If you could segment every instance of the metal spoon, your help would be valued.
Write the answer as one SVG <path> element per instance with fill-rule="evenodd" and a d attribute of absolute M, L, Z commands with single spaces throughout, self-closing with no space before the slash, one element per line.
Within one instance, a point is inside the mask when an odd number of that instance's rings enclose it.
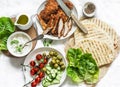
<path fill-rule="evenodd" d="M 22 44 L 23 48 L 22 46 L 23 49 L 26 45 L 27 47 L 27 44 L 33 41 L 43 39 L 44 35 L 48 33 L 52 28 L 47 28 L 47 29 L 43 31 L 44 32 L 33 39 L 27 42 L 23 45 Z"/>

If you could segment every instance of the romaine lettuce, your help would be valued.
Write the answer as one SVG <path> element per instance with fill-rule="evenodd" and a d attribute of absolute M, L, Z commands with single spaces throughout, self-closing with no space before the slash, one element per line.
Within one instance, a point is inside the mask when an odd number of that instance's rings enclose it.
<path fill-rule="evenodd" d="M 7 45 L 7 40 L 10 34 L 12 34 L 15 30 L 14 24 L 9 17 L 1 17 L 0 20 L 0 50 L 7 50 L 6 43 Z"/>
<path fill-rule="evenodd" d="M 69 61 L 69 63 L 67 69 L 67 74 L 73 81 L 79 83 L 77 82 L 81 82 L 83 81 L 89 84 L 93 84 L 97 82 L 98 81 L 99 73 L 99 69 L 97 65 L 95 60 L 93 58 L 91 54 L 87 53 L 85 53 L 83 54 L 80 49 L 78 49 L 70 48 L 67 53 L 67 57 Z"/>

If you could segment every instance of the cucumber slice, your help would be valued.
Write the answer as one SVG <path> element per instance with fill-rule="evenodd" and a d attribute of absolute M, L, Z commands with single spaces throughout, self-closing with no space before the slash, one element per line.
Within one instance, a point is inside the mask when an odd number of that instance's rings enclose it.
<path fill-rule="evenodd" d="M 56 75 L 58 74 L 55 73 L 50 74 L 52 75 L 52 78 L 56 78 Z"/>
<path fill-rule="evenodd" d="M 50 81 L 46 78 L 45 77 L 45 82 L 49 82 Z"/>
<path fill-rule="evenodd" d="M 51 71 L 52 69 L 48 64 L 46 67 L 47 70 Z"/>
<path fill-rule="evenodd" d="M 56 78 L 58 80 L 62 79 L 61 78 L 61 75 L 57 75 Z"/>
<path fill-rule="evenodd" d="M 52 79 L 48 76 L 47 75 L 46 79 L 51 82 L 53 79 Z"/>
<path fill-rule="evenodd" d="M 42 82 L 42 86 L 45 87 L 46 87 L 45 85 L 46 81 L 45 78 Z"/>
<path fill-rule="evenodd" d="M 47 86 L 51 85 L 51 82 L 46 82 L 44 85 L 44 87 L 49 87 Z"/>
<path fill-rule="evenodd" d="M 57 69 L 57 70 L 61 70 L 59 66 Z"/>
<path fill-rule="evenodd" d="M 47 70 L 46 73 L 47 74 L 49 75 L 50 73 L 51 72 Z"/>
<path fill-rule="evenodd" d="M 51 73 L 48 75 L 52 80 L 53 78 L 53 77 Z"/>
<path fill-rule="evenodd" d="M 61 82 L 58 80 L 54 79 L 51 84 L 59 84 Z"/>

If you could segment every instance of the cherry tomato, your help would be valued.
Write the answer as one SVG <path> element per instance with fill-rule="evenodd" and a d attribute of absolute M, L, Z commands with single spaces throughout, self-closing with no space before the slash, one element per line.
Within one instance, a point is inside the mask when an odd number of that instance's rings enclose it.
<path fill-rule="evenodd" d="M 33 67 L 30 71 L 31 76 L 35 75 L 36 72 L 34 68 Z"/>
<path fill-rule="evenodd" d="M 31 84 L 31 87 L 36 87 L 37 85 L 37 84 L 34 80 Z"/>
<path fill-rule="evenodd" d="M 35 61 L 32 60 L 30 63 L 30 66 L 34 67 L 36 65 Z"/>
<path fill-rule="evenodd" d="M 44 58 L 44 62 L 43 60 L 44 64 L 47 64 L 48 61 L 47 58 Z"/>
<path fill-rule="evenodd" d="M 44 72 L 40 72 L 39 75 L 40 78 L 43 78 L 45 76 Z"/>
<path fill-rule="evenodd" d="M 39 66 L 40 70 L 41 69 L 44 67 L 44 63 L 40 63 Z"/>
<path fill-rule="evenodd" d="M 40 68 L 36 67 L 34 69 L 36 73 L 40 70 L 38 69 Z"/>
<path fill-rule="evenodd" d="M 38 85 L 41 81 L 41 78 L 39 77 L 38 76 L 35 80 L 35 81 Z"/>
<path fill-rule="evenodd" d="M 40 54 L 39 53 L 36 57 L 36 60 L 38 60 L 42 59 L 42 55 Z"/>

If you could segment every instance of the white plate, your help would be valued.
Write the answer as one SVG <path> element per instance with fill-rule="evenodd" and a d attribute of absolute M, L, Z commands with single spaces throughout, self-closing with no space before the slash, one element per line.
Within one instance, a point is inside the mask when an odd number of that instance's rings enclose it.
<path fill-rule="evenodd" d="M 73 34 L 76 29 L 77 28 L 75 24 L 73 23 L 71 31 L 68 33 L 66 37 L 63 37 L 59 38 L 52 35 L 45 35 L 44 39 L 45 38 L 48 38 L 54 40 L 60 40 L 65 39 L 69 37 Z M 78 13 L 76 7 L 75 8 L 75 3 L 74 2 L 76 1 L 72 0 L 68 0 L 71 1 L 73 4 L 74 5 L 72 10 L 71 10 L 74 15 L 78 18 Z M 40 6 L 37 11 L 37 15 L 38 14 L 44 9 L 46 2 L 46 0 L 44 0 L 44 1 Z M 41 26 L 41 24 L 40 27 L 42 28 L 38 28 L 42 30 L 39 31 L 43 31 L 42 27 Z M 40 24 L 40 22 L 38 23 Z M 37 17 L 37 19 L 38 19 L 38 18 Z"/>
<path fill-rule="evenodd" d="M 40 48 L 39 48 L 31 52 L 26 58 L 24 62 L 24 65 L 28 65 L 32 59 L 33 60 L 34 60 L 37 54 L 41 53 L 42 54 L 44 52 L 48 52 L 52 50 L 56 50 L 54 51 L 59 52 L 57 53 L 63 57 L 63 60 L 67 68 L 67 62 L 63 55 L 57 50 L 53 48 L 47 47 L 42 47 Z M 30 68 L 26 68 L 26 71 L 24 71 L 25 79 L 26 77 L 26 82 L 24 83 L 27 83 L 32 80 L 32 77 L 30 75 Z M 63 79 L 61 79 L 59 84 L 57 84 L 49 86 L 50 87 L 57 87 L 61 86 L 64 81 L 66 78 L 66 70 L 64 70 L 61 78 Z M 42 85 L 42 81 L 39 85 L 36 86 L 38 87 L 44 87 Z"/>

